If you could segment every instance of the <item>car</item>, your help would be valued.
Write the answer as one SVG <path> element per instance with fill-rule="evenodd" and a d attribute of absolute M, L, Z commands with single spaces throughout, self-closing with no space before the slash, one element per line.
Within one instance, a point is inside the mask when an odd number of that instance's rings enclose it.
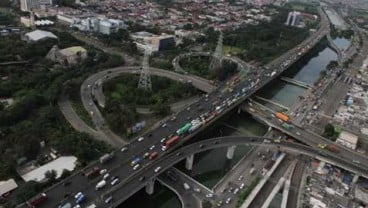
<path fill-rule="evenodd" d="M 95 113 L 92 111 L 90 111 L 90 114 L 93 115 Z"/>
<path fill-rule="evenodd" d="M 159 166 L 155 168 L 154 172 L 156 173 L 160 171 L 161 169 L 161 167 Z"/>
<path fill-rule="evenodd" d="M 187 107 L 186 111 L 187 110 L 188 112 L 191 108 L 192 107 Z"/>
<path fill-rule="evenodd" d="M 177 156 L 181 156 L 182 154 L 183 153 L 179 152 L 175 155 Z"/>
<path fill-rule="evenodd" d="M 106 204 L 108 204 L 112 201 L 113 197 L 111 196 L 109 196 L 105 201 Z"/>
<path fill-rule="evenodd" d="M 166 138 L 163 138 L 159 141 L 162 143 L 164 143 L 166 140 Z"/>
<path fill-rule="evenodd" d="M 200 193 L 202 191 L 198 188 L 194 188 L 194 190 L 195 192 Z"/>
<path fill-rule="evenodd" d="M 139 137 L 138 140 L 138 142 L 140 142 L 144 140 L 144 137 Z"/>
<path fill-rule="evenodd" d="M 143 156 L 144 159 L 148 158 L 150 154 L 149 152 L 146 152 Z"/>
<path fill-rule="evenodd" d="M 140 164 L 136 164 L 133 168 L 133 170 L 137 170 L 140 166 Z"/>
<path fill-rule="evenodd" d="M 237 194 L 238 193 L 240 189 L 238 188 L 236 188 L 233 192 L 233 194 Z"/>
<path fill-rule="evenodd" d="M 78 199 L 82 194 L 83 196 L 82 192 L 78 192 L 74 197 L 76 199 Z"/>
<path fill-rule="evenodd" d="M 110 176 L 109 173 L 106 173 L 103 177 L 104 180 L 108 178 Z"/>
<path fill-rule="evenodd" d="M 241 174 L 238 178 L 238 182 L 239 181 L 243 180 L 244 176 L 242 175 Z"/>
<path fill-rule="evenodd" d="M 167 127 L 167 123 L 165 123 L 163 124 L 162 125 L 163 128 Z"/>
<path fill-rule="evenodd" d="M 221 200 L 219 200 L 216 205 L 218 206 L 216 207 L 221 207 L 223 205 L 223 201 Z"/>
<path fill-rule="evenodd" d="M 231 201 L 231 197 L 228 197 L 225 202 L 227 204 L 229 204 Z"/>
<path fill-rule="evenodd" d="M 164 151 L 168 150 L 167 149 L 167 146 L 162 146 L 161 150 Z"/>
<path fill-rule="evenodd" d="M 169 120 L 174 121 L 176 120 L 176 116 L 174 116 Z"/>
<path fill-rule="evenodd" d="M 81 207 L 78 203 L 78 205 L 73 206 L 73 208 L 81 208 Z"/>
<path fill-rule="evenodd" d="M 100 170 L 99 174 L 102 175 L 106 173 L 107 173 L 107 169 L 103 169 L 101 170 Z"/>
<path fill-rule="evenodd" d="M 280 143 L 282 141 L 279 139 L 275 139 L 274 142 L 276 143 Z"/>
<path fill-rule="evenodd" d="M 155 145 L 153 145 L 148 149 L 153 150 L 155 147 Z"/>
<path fill-rule="evenodd" d="M 327 146 L 327 144 L 318 144 L 318 147 L 322 149 L 325 149 Z"/>
<path fill-rule="evenodd" d="M 145 176 L 143 176 L 139 178 L 139 181 L 144 181 L 145 180 Z"/>
<path fill-rule="evenodd" d="M 111 181 L 112 181 L 119 178 L 118 176 L 113 176 L 112 178 L 111 176 Z"/>
<path fill-rule="evenodd" d="M 128 150 L 128 147 L 123 147 L 122 149 L 121 147 L 121 152 L 124 152 Z"/>
<path fill-rule="evenodd" d="M 212 198 L 213 196 L 213 194 L 211 193 L 207 194 L 206 193 L 206 198 Z"/>
<path fill-rule="evenodd" d="M 302 135 L 298 132 L 296 132 L 296 135 L 300 136 Z"/>
<path fill-rule="evenodd" d="M 239 187 L 239 189 L 243 189 L 245 186 L 245 184 L 243 182 Z"/>
<path fill-rule="evenodd" d="M 116 185 L 119 181 L 119 178 L 115 178 L 117 179 L 114 179 L 111 183 L 112 186 Z"/>
<path fill-rule="evenodd" d="M 353 163 L 360 164 L 360 161 L 356 160 L 352 160 Z"/>
<path fill-rule="evenodd" d="M 206 145 L 202 144 L 198 146 L 200 147 L 198 148 L 203 149 L 205 146 Z"/>
<path fill-rule="evenodd" d="M 228 192 L 231 193 L 232 192 L 234 188 L 233 187 L 229 187 Z"/>

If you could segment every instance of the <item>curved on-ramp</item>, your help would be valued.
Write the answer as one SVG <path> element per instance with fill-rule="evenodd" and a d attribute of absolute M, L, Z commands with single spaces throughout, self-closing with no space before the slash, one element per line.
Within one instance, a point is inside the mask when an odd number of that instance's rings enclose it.
<path fill-rule="evenodd" d="M 337 153 L 333 153 L 326 151 L 321 152 L 321 151 L 301 144 L 283 141 L 279 142 L 266 138 L 259 137 L 230 136 L 226 137 L 221 137 L 202 141 L 185 146 L 175 151 L 165 155 L 155 161 L 144 167 L 137 173 L 127 178 L 117 186 L 106 192 L 102 195 L 113 195 L 115 199 L 120 199 L 114 202 L 115 207 L 120 204 L 140 189 L 145 186 L 145 182 L 140 181 L 137 179 L 144 176 L 148 180 L 155 178 L 164 171 L 190 155 L 216 148 L 238 145 L 254 145 L 275 146 L 279 146 L 283 150 L 288 150 L 292 151 L 328 162 L 334 165 L 341 166 L 346 169 L 355 172 L 360 175 L 367 177 L 368 175 L 368 167 L 366 167 L 361 164 L 355 164 L 350 162 L 351 158 L 345 158 Z M 153 171 L 160 165 L 161 170 L 158 172 Z"/>

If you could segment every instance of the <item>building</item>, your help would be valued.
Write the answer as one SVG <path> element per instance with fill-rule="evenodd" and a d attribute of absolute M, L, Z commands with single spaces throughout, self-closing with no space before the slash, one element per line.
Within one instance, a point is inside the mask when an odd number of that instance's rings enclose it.
<path fill-rule="evenodd" d="M 285 23 L 286 26 L 301 27 L 305 26 L 304 25 L 300 23 L 302 23 L 302 16 L 300 12 L 294 11 L 293 12 L 289 12 L 287 19 Z"/>
<path fill-rule="evenodd" d="M 10 179 L 6 181 L 0 181 L 0 195 L 1 197 L 5 197 L 10 194 L 13 190 L 15 190 L 18 186 L 14 179 Z"/>
<path fill-rule="evenodd" d="M 339 136 L 336 141 L 336 143 L 338 143 L 354 150 L 357 148 L 358 138 L 359 137 L 351 133 L 346 131 L 342 131 L 339 135 Z"/>
<path fill-rule="evenodd" d="M 161 36 L 153 37 L 152 42 L 152 48 L 156 49 L 157 47 L 157 51 L 161 51 L 169 49 L 171 49 L 175 48 L 176 45 L 175 38 L 173 35 L 163 35 Z"/>
<path fill-rule="evenodd" d="M 34 8 L 38 8 L 42 5 L 51 5 L 53 4 L 53 0 L 20 0 L 20 7 L 21 11 L 30 11 Z"/>
<path fill-rule="evenodd" d="M 47 31 L 40 30 L 36 30 L 25 34 L 24 39 L 25 37 L 25 41 L 30 42 L 36 42 L 47 39 L 58 39 L 58 37 L 52 33 Z"/>
<path fill-rule="evenodd" d="M 55 160 L 39 167 L 34 168 L 30 171 L 24 174 L 21 174 L 22 179 L 27 182 L 33 180 L 37 182 L 41 182 L 45 180 L 45 173 L 48 171 L 56 170 L 56 178 L 60 177 L 64 169 L 70 171 L 74 170 L 75 166 L 76 166 L 77 158 L 73 156 L 62 156 Z"/>
<path fill-rule="evenodd" d="M 63 16 L 58 15 L 58 19 L 62 20 L 64 22 L 68 22 L 70 23 L 70 27 L 72 27 L 76 28 L 81 31 L 91 32 L 95 32 L 107 35 L 109 35 L 116 32 L 120 29 L 126 29 L 128 26 L 122 20 L 101 18 L 91 17 L 80 19 L 82 18 L 74 18 Z"/>
<path fill-rule="evenodd" d="M 56 44 L 49 52 L 45 57 L 55 62 L 58 62 L 63 65 L 74 65 L 79 63 L 85 59 L 87 58 L 87 50 L 82 47 L 78 46 L 71 47 L 60 50 Z"/>

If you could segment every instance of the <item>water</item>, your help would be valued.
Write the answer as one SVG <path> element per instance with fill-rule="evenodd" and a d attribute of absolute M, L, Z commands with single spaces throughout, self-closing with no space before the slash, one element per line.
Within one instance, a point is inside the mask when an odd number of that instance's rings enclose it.
<path fill-rule="evenodd" d="M 287 71 L 284 76 L 306 83 L 312 85 L 319 79 L 321 71 L 325 70 L 329 62 L 333 60 L 337 60 L 337 54 L 333 50 L 326 46 L 325 48 L 318 53 L 318 55 L 312 58 L 301 68 L 292 68 Z M 268 99 L 281 104 L 287 107 L 292 106 L 298 98 L 306 92 L 306 89 L 292 84 L 287 83 L 281 80 L 277 80 L 272 84 L 264 88 L 260 92 L 256 93 L 261 97 Z M 268 107 L 275 108 L 275 106 L 271 104 L 267 103 L 266 106 Z"/>
<path fill-rule="evenodd" d="M 348 48 L 349 47 L 351 43 L 349 39 L 343 38 L 339 38 L 339 37 L 333 40 L 333 41 L 338 47 L 339 48 L 341 49 L 339 50 L 344 50 Z"/>
<path fill-rule="evenodd" d="M 193 166 L 193 171 L 189 173 L 194 178 L 208 187 L 213 187 L 226 173 L 226 169 L 230 169 L 235 164 L 249 151 L 249 147 L 243 146 L 237 146 L 233 161 L 226 161 L 226 148 L 222 148 L 211 150 L 195 155 L 195 160 Z M 133 196 L 118 208 L 134 208 L 138 207 L 151 208 L 181 208 L 180 202 L 176 195 L 165 187 L 156 184 L 154 195 L 148 196 L 143 189 Z M 234 114 L 226 123 L 215 128 L 208 136 L 236 135 L 241 133 L 243 135 L 254 135 L 261 136 L 266 132 L 267 128 L 254 120 L 245 114 Z M 300 69 L 291 69 L 285 76 L 311 84 L 313 84 L 319 77 L 320 73 L 327 65 L 332 60 L 336 60 L 337 56 L 330 48 L 326 47 L 318 53 L 318 55 L 312 58 Z M 258 93 L 261 97 L 275 101 L 287 106 L 291 106 L 299 96 L 305 92 L 305 89 L 278 80 Z M 176 166 L 184 171 L 184 161 Z M 234 128 L 239 130 L 235 132 Z"/>

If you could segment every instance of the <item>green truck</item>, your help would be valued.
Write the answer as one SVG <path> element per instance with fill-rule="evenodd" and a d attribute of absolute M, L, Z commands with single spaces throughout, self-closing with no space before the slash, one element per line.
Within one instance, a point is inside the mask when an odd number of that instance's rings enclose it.
<path fill-rule="evenodd" d="M 293 128 L 293 125 L 287 123 L 283 123 L 282 126 L 284 128 L 288 130 Z"/>
<path fill-rule="evenodd" d="M 175 132 L 179 135 L 181 135 L 188 132 L 189 128 L 190 129 L 192 125 L 191 123 L 186 123 L 186 124 Z"/>

